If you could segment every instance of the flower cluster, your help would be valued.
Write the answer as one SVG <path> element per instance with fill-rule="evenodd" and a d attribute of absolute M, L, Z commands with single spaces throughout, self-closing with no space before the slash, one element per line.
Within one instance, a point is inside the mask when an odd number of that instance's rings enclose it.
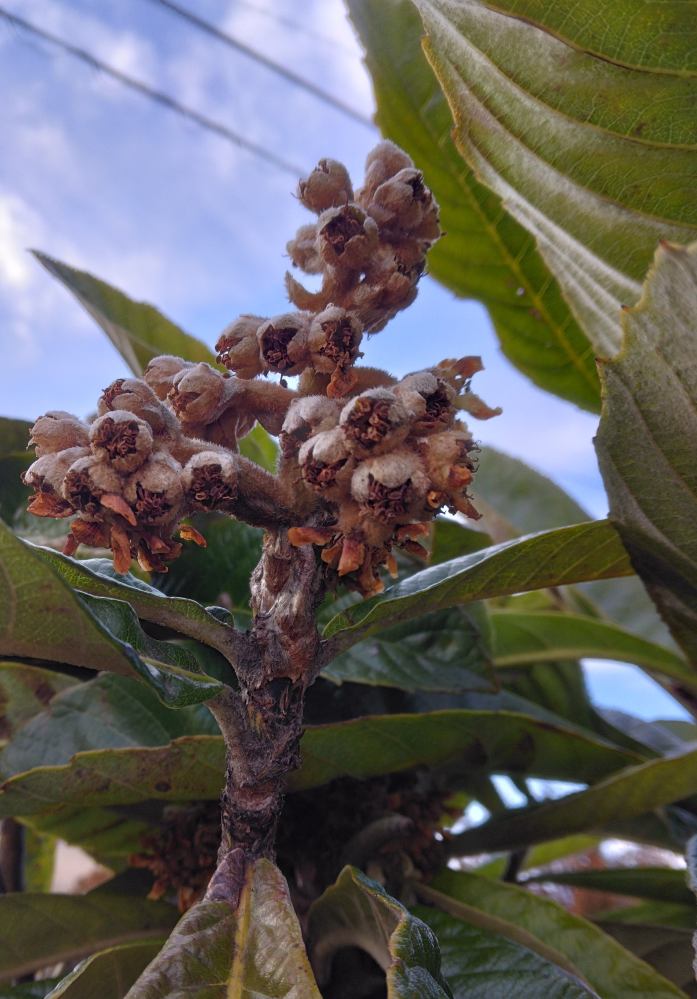
<path fill-rule="evenodd" d="M 286 247 L 293 264 L 308 274 L 323 274 L 320 292 L 309 292 L 289 274 L 285 275 L 289 299 L 298 310 L 270 318 L 243 314 L 224 331 L 217 343 L 218 361 L 245 380 L 270 371 L 286 375 L 302 374 L 300 389 L 302 394 L 324 393 L 331 398 L 340 398 L 356 388 L 358 374 L 352 366 L 358 357 L 362 334 L 377 332 L 399 311 L 407 307 L 416 297 L 418 281 L 424 269 L 427 251 L 441 235 L 437 205 L 410 157 L 390 141 L 383 141 L 367 156 L 364 186 L 355 193 L 346 168 L 336 160 L 324 159 L 306 179 L 299 182 L 298 197 L 303 205 L 318 216 L 316 222 L 301 227 Z"/>
<path fill-rule="evenodd" d="M 101 394 L 96 418 L 88 424 L 65 412 L 51 412 L 40 418 L 31 432 L 37 458 L 24 477 L 35 490 L 28 510 L 38 516 L 73 517 L 64 553 L 73 554 L 80 543 L 113 549 L 115 570 L 126 573 L 134 557 L 145 571 L 164 571 L 182 547 L 173 535 L 205 545 L 204 538 L 181 520 L 194 512 L 221 512 L 286 533 L 292 545 L 318 545 L 330 585 L 339 581 L 367 596 L 381 591 L 380 566 L 396 575 L 395 547 L 426 556 L 418 538 L 428 533 L 428 522 L 442 509 L 478 518 L 467 491 L 475 469 L 476 446 L 457 414 L 461 409 L 482 420 L 498 414 L 470 391 L 470 378 L 483 367 L 478 357 L 449 360 L 398 381 L 382 370 L 355 365 L 363 332 L 374 332 L 413 300 L 428 249 L 439 236 L 438 208 L 409 157 L 390 142 L 381 142 L 368 157 L 364 187 L 354 195 L 349 175 L 340 163 L 326 159 L 299 185 L 298 198 L 319 217 L 313 225 L 302 227 L 288 247 L 292 261 L 309 273 L 323 273 L 322 290 L 312 295 L 288 277 L 290 301 L 303 310 L 270 318 L 243 314 L 224 331 L 217 344 L 218 360 L 227 370 L 170 356 L 154 357 L 140 379 L 118 379 Z M 276 477 L 239 455 L 238 443 L 257 422 L 281 443 Z M 288 388 L 283 376 L 299 375 L 297 389 Z M 281 375 L 280 384 L 265 377 L 273 371 Z"/>

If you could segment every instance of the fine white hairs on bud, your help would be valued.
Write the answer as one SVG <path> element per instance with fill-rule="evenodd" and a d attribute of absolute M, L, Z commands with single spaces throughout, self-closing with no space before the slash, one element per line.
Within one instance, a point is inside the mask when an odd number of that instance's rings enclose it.
<path fill-rule="evenodd" d="M 321 214 L 317 226 L 317 250 L 320 257 L 327 265 L 344 269 L 361 269 L 366 265 L 378 242 L 379 232 L 377 223 L 359 206 L 354 204 L 347 204 L 340 208 L 331 208 Z"/>
<path fill-rule="evenodd" d="M 107 509 L 101 503 L 103 496 L 120 496 L 122 492 L 122 477 L 111 466 L 91 453 L 73 462 L 65 474 L 62 490 L 64 496 L 85 520 L 103 520 Z"/>
<path fill-rule="evenodd" d="M 132 413 L 120 409 L 100 417 L 91 425 L 89 434 L 92 451 L 94 455 L 109 463 L 118 473 L 129 473 L 135 471 L 151 453 L 153 445 L 153 436 L 149 425 Z"/>
<path fill-rule="evenodd" d="M 366 160 L 364 184 L 361 190 L 357 192 L 356 199 L 358 203 L 365 207 L 370 203 L 376 190 L 384 183 L 403 169 L 413 168 L 414 164 L 410 156 L 390 140 L 382 140 L 368 155 Z"/>
<path fill-rule="evenodd" d="M 38 419 L 32 428 L 29 445 L 35 445 L 37 458 L 74 447 L 84 447 L 88 445 L 88 439 L 89 431 L 87 426 L 75 416 L 63 411 L 50 411 Z"/>
<path fill-rule="evenodd" d="M 304 206 L 319 215 L 328 208 L 341 206 L 353 200 L 353 190 L 348 172 L 343 164 L 336 160 L 327 158 L 319 161 L 318 165 L 306 179 L 300 181 L 298 185 L 298 197 Z"/>
<path fill-rule="evenodd" d="M 302 445 L 298 458 L 305 483 L 326 500 L 336 502 L 349 498 L 351 479 L 356 460 L 349 451 L 343 434 L 338 427 L 315 435 Z"/>
<path fill-rule="evenodd" d="M 349 449 L 358 457 L 376 456 L 392 450 L 404 440 L 409 431 L 409 416 L 405 407 L 393 392 L 387 389 L 377 388 L 368 391 L 348 402 L 341 414 L 340 424 Z"/>
<path fill-rule="evenodd" d="M 125 482 L 124 498 L 133 511 L 138 522 L 147 525 L 161 525 L 176 520 L 181 510 L 183 498 L 183 489 L 181 479 L 182 467 L 165 451 L 156 452 Z"/>
<path fill-rule="evenodd" d="M 365 512 L 384 525 L 406 523 L 423 507 L 429 486 L 429 481 L 418 455 L 406 448 L 401 448 L 379 457 L 362 462 L 353 474 L 351 492 Z"/>
<path fill-rule="evenodd" d="M 183 370 L 175 376 L 168 398 L 178 418 L 182 421 L 193 423 L 212 423 L 220 414 L 220 405 L 225 379 L 221 374 L 204 361 L 191 368 Z"/>
<path fill-rule="evenodd" d="M 71 447 L 56 453 L 46 454 L 36 460 L 22 475 L 22 481 L 34 489 L 27 511 L 36 516 L 58 518 L 69 516 L 74 510 L 64 494 L 63 485 L 66 474 L 73 463 L 78 459 L 89 455 L 89 449 L 82 447 Z"/>
<path fill-rule="evenodd" d="M 236 498 L 238 486 L 238 473 L 232 457 L 216 451 L 201 451 L 190 459 L 183 470 L 181 479 L 186 498 L 193 509 L 203 512 L 208 512 L 223 508 Z"/>
<path fill-rule="evenodd" d="M 435 434 L 421 441 L 421 452 L 433 489 L 444 493 L 449 497 L 464 493 L 472 480 L 475 467 L 475 463 L 469 454 L 477 449 L 467 430 L 455 431 Z"/>
<path fill-rule="evenodd" d="M 327 396 L 339 398 L 351 390 L 356 384 L 357 378 L 352 366 L 359 354 L 359 347 L 362 337 L 362 325 L 358 319 L 341 307 L 331 305 L 313 318 L 308 340 L 312 364 L 315 371 L 333 375 L 327 390 Z"/>
<path fill-rule="evenodd" d="M 441 432 L 448 429 L 452 426 L 457 411 L 454 404 L 456 392 L 445 380 L 438 378 L 429 371 L 422 371 L 408 376 L 395 386 L 394 392 L 413 415 L 412 436 L 418 437 Z"/>
<path fill-rule="evenodd" d="M 98 416 L 120 410 L 134 414 L 149 424 L 154 434 L 163 437 L 178 435 L 178 429 L 176 421 L 171 413 L 160 401 L 151 387 L 145 381 L 138 379 L 116 379 L 102 394 L 98 402 Z"/>
<path fill-rule="evenodd" d="M 369 210 L 380 226 L 386 229 L 409 234 L 423 240 L 437 240 L 440 235 L 438 207 L 429 189 L 424 186 L 422 172 L 411 168 L 401 170 L 377 188 L 370 203 Z"/>
<path fill-rule="evenodd" d="M 341 403 L 320 394 L 294 399 L 288 408 L 280 436 L 281 454 L 286 458 L 291 458 L 297 453 L 301 445 L 314 434 L 334 428 L 338 422 L 341 411 Z"/>
<path fill-rule="evenodd" d="M 283 314 L 268 320 L 259 327 L 257 335 L 262 357 L 269 370 L 290 376 L 300 373 L 308 362 L 307 340 L 309 329 L 309 316 L 296 312 Z"/>
<path fill-rule="evenodd" d="M 164 355 L 153 358 L 148 364 L 143 375 L 143 379 L 154 392 L 159 400 L 165 400 L 172 388 L 175 376 L 185 369 L 194 367 L 193 362 L 188 362 L 170 355 Z"/>
<path fill-rule="evenodd" d="M 264 372 L 266 367 L 261 356 L 257 332 L 260 326 L 267 321 L 264 317 L 247 314 L 243 314 L 231 323 L 221 334 L 216 344 L 217 362 L 222 364 L 243 379 L 252 379 Z"/>
<path fill-rule="evenodd" d="M 322 273 L 323 263 L 317 251 L 317 224 L 313 223 L 299 227 L 294 238 L 285 245 L 294 266 L 300 267 L 306 273 L 311 274 Z"/>

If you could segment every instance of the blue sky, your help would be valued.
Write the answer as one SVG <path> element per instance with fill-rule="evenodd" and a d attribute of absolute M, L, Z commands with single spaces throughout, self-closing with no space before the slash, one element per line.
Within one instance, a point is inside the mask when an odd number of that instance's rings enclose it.
<path fill-rule="evenodd" d="M 285 243 L 308 217 L 293 196 L 293 178 L 128 89 L 0 20 L 0 315 L 0 414 L 30 419 L 49 409 L 66 409 L 83 416 L 92 411 L 101 388 L 127 371 L 122 360 L 80 307 L 25 251 L 33 246 L 115 284 L 136 299 L 151 301 L 187 330 L 212 345 L 223 327 L 241 312 L 273 315 L 284 310 Z M 357 182 L 376 134 L 180 20 L 152 0 L 7 0 L 7 9 L 99 57 L 308 170 L 326 155 L 343 160 Z M 607 506 L 591 443 L 597 419 L 531 386 L 501 355 L 486 312 L 477 302 L 463 302 L 426 277 L 415 305 L 367 343 L 365 360 L 400 375 L 452 355 L 482 354 L 486 370 L 475 379 L 475 389 L 492 405 L 503 405 L 503 416 L 472 427 L 477 437 L 521 458 L 553 477 L 595 516 L 605 516 Z M 189 8 L 370 116 L 374 108 L 371 86 L 341 0 L 248 0 L 253 4 L 306 27 L 299 31 L 236 0 L 188 0 Z"/>

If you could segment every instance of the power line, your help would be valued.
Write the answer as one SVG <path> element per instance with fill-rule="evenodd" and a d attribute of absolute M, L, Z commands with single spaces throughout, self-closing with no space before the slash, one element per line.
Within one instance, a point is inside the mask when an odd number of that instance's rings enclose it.
<path fill-rule="evenodd" d="M 85 50 L 81 49 L 34 25 L 0 7 L 0 16 L 10 23 L 48 41 L 91 66 L 162 105 L 180 114 L 203 128 L 213 132 L 296 177 L 302 177 L 306 171 L 285 160 L 261 146 L 244 138 L 224 125 L 187 107 L 168 95 L 152 88 L 146 84 L 127 75 L 98 59 Z"/>
<path fill-rule="evenodd" d="M 375 126 L 371 119 L 319 87 L 301 77 L 219 29 L 209 22 L 186 10 L 170 0 L 152 0 L 159 3 L 198 28 L 261 64 L 286 80 L 309 92 L 322 101 L 370 128 L 375 130 Z"/>
<path fill-rule="evenodd" d="M 356 57 L 357 53 L 346 46 L 336 39 L 315 31 L 303 24 L 283 16 L 268 8 L 259 6 L 246 0 L 232 0 L 238 5 L 246 8 L 271 19 L 293 30 L 306 35 L 332 47 L 352 57 Z"/>

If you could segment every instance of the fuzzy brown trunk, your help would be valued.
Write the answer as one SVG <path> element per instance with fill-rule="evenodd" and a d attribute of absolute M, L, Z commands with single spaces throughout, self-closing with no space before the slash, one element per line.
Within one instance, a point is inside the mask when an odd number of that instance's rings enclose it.
<path fill-rule="evenodd" d="M 316 611 L 325 594 L 325 565 L 317 558 L 313 546 L 295 548 L 288 542 L 285 529 L 265 534 L 261 560 L 252 577 L 252 607 L 256 618 L 245 652 L 235 665 L 241 686 L 240 692 L 229 689 L 209 703 L 223 733 L 227 749 L 226 782 L 222 797 L 222 834 L 219 862 L 234 848 L 242 848 L 249 860 L 274 857 L 275 834 L 283 802 L 283 788 L 287 774 L 299 767 L 304 693 L 318 674 L 320 639 L 316 624 Z"/>

